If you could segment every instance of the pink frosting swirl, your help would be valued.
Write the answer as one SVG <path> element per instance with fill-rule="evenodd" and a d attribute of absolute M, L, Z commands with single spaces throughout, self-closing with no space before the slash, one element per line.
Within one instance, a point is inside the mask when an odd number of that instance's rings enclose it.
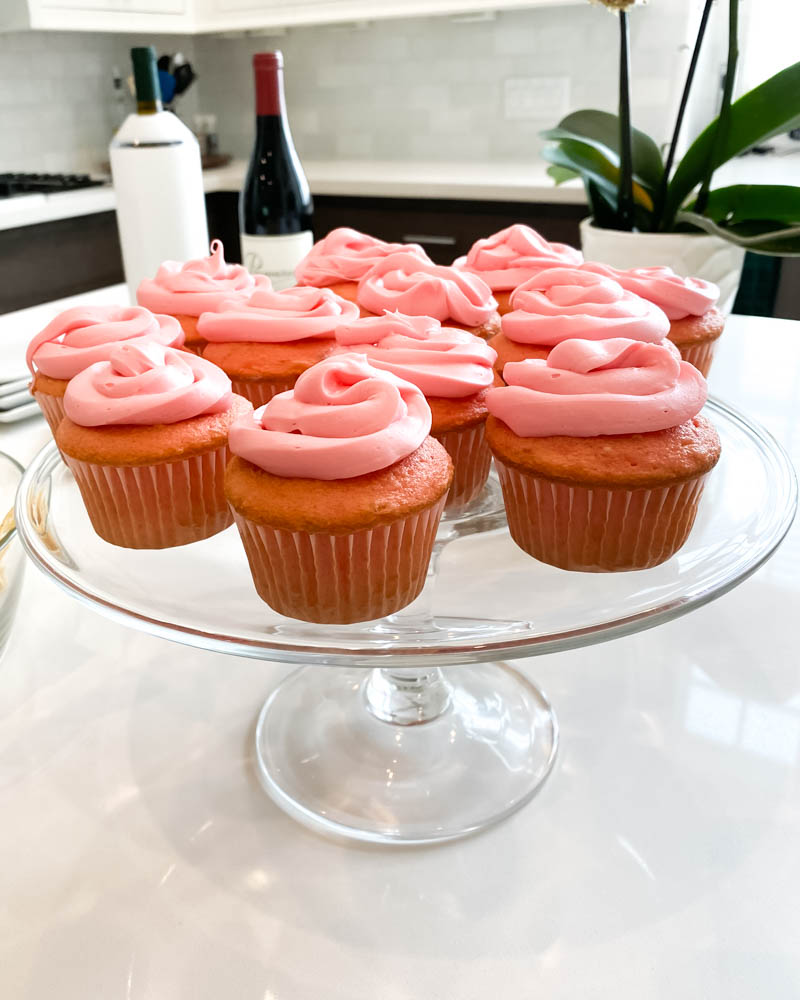
<path fill-rule="evenodd" d="M 411 253 L 405 252 L 390 255 L 377 263 L 360 281 L 356 300 L 366 309 L 379 315 L 386 311 L 398 311 L 407 315 L 430 316 L 441 321 L 450 320 L 472 327 L 483 326 L 496 311 L 497 304 L 488 285 L 472 273 L 426 261 Z"/>
<path fill-rule="evenodd" d="M 583 263 L 583 256 L 579 250 L 565 244 L 549 242 L 531 227 L 515 223 L 485 239 L 477 240 L 467 255 L 454 261 L 453 266 L 477 273 L 493 291 L 512 290 L 544 269 L 551 267 L 577 267 Z"/>
<path fill-rule="evenodd" d="M 65 412 L 74 423 L 87 427 L 126 425 L 141 425 L 172 424 L 198 416 L 226 412 L 232 403 L 231 381 L 220 368 L 195 355 L 146 342 L 124 344 L 115 348 L 108 360 L 99 362 L 81 372 L 70 381 L 65 394 Z"/>
<path fill-rule="evenodd" d="M 344 350 L 352 350 L 365 354 L 373 366 L 392 373 L 414 384 L 428 397 L 459 398 L 474 395 L 492 384 L 496 353 L 486 342 L 463 330 L 442 327 L 438 320 L 427 317 L 409 317 L 396 313 L 388 313 L 382 316 L 364 318 L 337 328 L 335 337 Z"/>
<path fill-rule="evenodd" d="M 280 291 L 258 289 L 246 303 L 235 301 L 223 302 L 217 311 L 204 313 L 198 321 L 198 331 L 208 342 L 239 342 L 286 343 L 311 338 L 325 337 L 332 338 L 336 327 L 343 322 L 350 322 L 359 316 L 358 306 L 326 288 L 294 286 Z"/>
<path fill-rule="evenodd" d="M 184 342 L 184 333 L 177 320 L 170 316 L 153 314 L 143 307 L 93 306 L 78 306 L 62 312 L 31 340 L 26 353 L 26 362 L 32 374 L 38 369 L 43 375 L 58 379 L 70 379 L 92 364 L 109 358 L 116 346 L 123 342 L 153 341 L 169 347 L 180 348 Z"/>
<path fill-rule="evenodd" d="M 682 319 L 688 316 L 701 316 L 713 308 L 720 295 L 720 290 L 717 285 L 699 278 L 683 278 L 667 266 L 646 267 L 623 270 L 595 262 L 587 262 L 584 266 L 585 270 L 612 278 L 624 288 L 661 308 L 670 320 Z"/>
<path fill-rule="evenodd" d="M 431 428 L 431 412 L 425 398 L 417 387 L 371 365 L 362 354 L 341 354 L 324 359 L 302 374 L 293 389 L 275 396 L 266 405 L 234 422 L 229 432 L 229 443 L 232 453 L 275 475 L 323 480 L 349 479 L 387 468 L 411 454 L 423 443 Z"/>
<path fill-rule="evenodd" d="M 669 333 L 669 320 L 657 306 L 624 289 L 611 278 L 580 269 L 549 268 L 517 288 L 511 295 L 512 311 L 502 317 L 502 331 L 507 338 L 518 343 L 551 346 L 572 338 L 603 340 L 612 337 L 621 337 L 655 343 L 661 342 Z"/>
<path fill-rule="evenodd" d="M 506 364 L 503 375 L 508 385 L 491 389 L 487 394 L 487 408 L 521 437 L 620 435 L 656 431 L 680 425 L 700 412 L 708 396 L 705 378 L 691 364 L 681 361 L 666 347 L 623 338 L 601 341 L 577 339 L 565 341 L 554 347 L 546 360 L 528 360 Z"/>
<path fill-rule="evenodd" d="M 155 311 L 179 315 L 199 316 L 203 312 L 217 308 L 224 300 L 234 298 L 244 301 L 249 298 L 255 288 L 272 288 L 269 278 L 263 275 L 251 275 L 242 264 L 225 264 L 222 242 L 213 240 L 209 257 L 183 262 L 165 261 L 159 268 L 154 278 L 142 280 L 137 290 L 137 303 Z"/>
<path fill-rule="evenodd" d="M 294 270 L 298 284 L 321 287 L 343 281 L 358 282 L 377 261 L 395 252 L 410 252 L 424 260 L 429 259 L 422 247 L 416 244 L 402 244 L 388 243 L 346 227 L 342 227 L 333 230 L 323 239 L 316 243 Z"/>

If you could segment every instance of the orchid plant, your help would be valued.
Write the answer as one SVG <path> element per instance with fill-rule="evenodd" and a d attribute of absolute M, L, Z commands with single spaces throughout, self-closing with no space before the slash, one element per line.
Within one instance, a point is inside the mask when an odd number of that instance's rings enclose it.
<path fill-rule="evenodd" d="M 632 127 L 630 113 L 629 10 L 638 0 L 590 0 L 614 11 L 620 22 L 619 115 L 586 109 L 567 115 L 556 127 L 541 133 L 551 143 L 542 152 L 551 165 L 547 170 L 557 183 L 574 178 L 582 178 L 594 223 L 599 228 L 647 232 L 672 232 L 704 230 L 758 253 L 800 256 L 800 186 L 742 184 L 711 189 L 713 174 L 722 164 L 774 136 L 800 126 L 800 61 L 785 69 L 733 102 L 732 97 L 738 54 L 738 0 L 729 0 L 728 54 L 720 113 L 690 145 L 677 165 L 676 152 L 699 57 L 714 0 L 705 1 L 670 144 L 663 160 L 661 149 L 650 136 Z"/>

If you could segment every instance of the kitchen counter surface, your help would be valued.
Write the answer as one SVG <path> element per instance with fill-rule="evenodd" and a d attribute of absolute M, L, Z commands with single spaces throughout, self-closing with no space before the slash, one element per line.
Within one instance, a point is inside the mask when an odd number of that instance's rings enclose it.
<path fill-rule="evenodd" d="M 556 187 L 545 172 L 546 163 L 535 161 L 530 165 L 486 164 L 409 163 L 366 161 L 306 161 L 304 166 L 313 194 L 409 198 L 446 198 L 497 201 L 585 203 L 582 185 L 576 182 Z M 111 210 L 116 206 L 113 187 L 109 186 L 51 195 L 33 194 L 0 201 L 0 230 Z M 246 160 L 234 160 L 227 166 L 203 172 L 205 192 L 240 191 L 247 168 Z"/>
<path fill-rule="evenodd" d="M 305 161 L 304 166 L 313 194 L 366 197 L 445 199 L 561 204 L 586 204 L 583 186 L 578 180 L 556 186 L 546 173 L 546 163 L 535 156 L 530 164 L 389 162 L 375 161 Z M 52 195 L 33 194 L 0 201 L 0 230 L 112 210 L 115 206 L 114 189 L 110 186 Z M 790 155 L 741 158 L 723 166 L 714 177 L 716 186 L 753 182 L 800 185 L 800 153 Z M 204 189 L 208 192 L 241 190 L 247 166 L 245 160 L 235 160 L 226 166 L 204 172 Z"/>
<path fill-rule="evenodd" d="M 292 822 L 260 791 L 253 763 L 253 729 L 258 708 L 289 668 L 177 646 L 101 618 L 29 566 L 18 621 L 0 671 L 0 995 L 18 1000 L 110 998 L 190 1000 L 474 1000 L 541 996 L 553 1000 L 796 1000 L 800 993 L 800 851 L 800 664 L 795 623 L 800 592 L 800 523 L 773 559 L 736 590 L 697 612 L 653 630 L 598 646 L 518 662 L 548 692 L 560 719 L 562 751 L 542 794 L 509 820 L 473 839 L 431 849 L 364 849 L 328 842 Z M 732 316 L 711 375 L 711 389 L 763 423 L 800 459 L 800 329 L 797 323 Z M 42 418 L 0 432 L 0 446 L 26 462 L 50 436 Z M 0 340 L 10 352 L 60 307 L 55 304 L 0 318 Z M 124 301 L 120 286 L 81 298 Z"/>

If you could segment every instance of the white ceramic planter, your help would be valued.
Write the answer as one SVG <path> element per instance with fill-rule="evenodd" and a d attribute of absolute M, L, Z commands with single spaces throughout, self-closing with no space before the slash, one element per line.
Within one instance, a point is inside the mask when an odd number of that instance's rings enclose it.
<path fill-rule="evenodd" d="M 593 260 L 619 268 L 626 268 L 665 265 L 684 277 L 699 277 L 717 284 L 721 291 L 718 307 L 726 314 L 730 313 L 739 286 L 745 253 L 743 249 L 714 236 L 706 234 L 635 233 L 595 228 L 590 217 L 580 223 L 582 250 L 587 260 Z"/>

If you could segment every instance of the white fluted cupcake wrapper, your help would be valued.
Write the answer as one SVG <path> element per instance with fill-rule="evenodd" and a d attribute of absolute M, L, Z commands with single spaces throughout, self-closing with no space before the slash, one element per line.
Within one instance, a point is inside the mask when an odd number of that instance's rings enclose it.
<path fill-rule="evenodd" d="M 212 536 L 230 525 L 233 520 L 224 495 L 224 473 L 229 454 L 226 445 L 179 461 L 139 466 L 110 466 L 80 461 L 64 454 L 64 458 L 74 475 L 94 529 L 106 541 L 123 547 L 141 549 L 157 549 L 182 545 Z"/>
<path fill-rule="evenodd" d="M 411 603 L 423 589 L 439 521 L 446 501 L 444 496 L 433 505 L 418 513 L 384 525 L 347 534 L 294 532 L 264 526 L 234 513 L 258 594 L 272 608 L 285 616 L 312 622 L 342 624 L 377 619 L 393 613 Z"/>
<path fill-rule="evenodd" d="M 684 545 L 694 522 L 705 476 L 662 488 L 622 489 L 572 486 L 531 475 L 494 458 L 503 491 L 510 534 L 518 546 L 538 560 L 564 569 L 594 572 L 646 569 L 666 561 Z"/>

